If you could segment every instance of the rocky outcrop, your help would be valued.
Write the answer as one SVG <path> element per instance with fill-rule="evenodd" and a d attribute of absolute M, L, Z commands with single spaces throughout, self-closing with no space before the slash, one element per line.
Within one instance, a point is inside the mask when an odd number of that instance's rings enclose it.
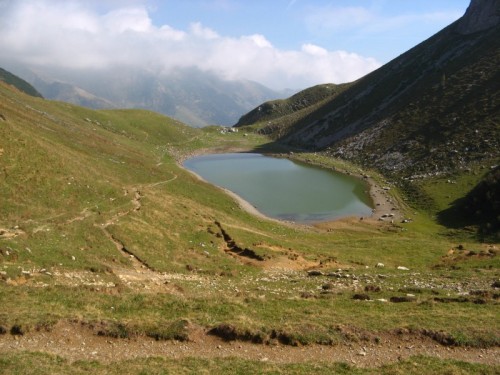
<path fill-rule="evenodd" d="M 485 30 L 500 24 L 500 0 L 472 0 L 463 17 L 459 21 L 456 29 L 461 35 L 466 35 Z"/>

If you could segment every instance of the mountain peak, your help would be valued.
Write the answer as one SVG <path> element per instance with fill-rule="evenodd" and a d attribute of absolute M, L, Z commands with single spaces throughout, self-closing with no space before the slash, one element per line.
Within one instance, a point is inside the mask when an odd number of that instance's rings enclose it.
<path fill-rule="evenodd" d="M 499 144 L 498 139 L 498 68 L 500 61 L 500 41 L 498 37 L 500 0 L 473 0 L 466 13 L 461 19 L 372 73 L 353 83 L 348 87 L 314 106 L 299 109 L 284 116 L 256 124 L 260 133 L 268 134 L 279 142 L 349 160 L 387 173 L 412 179 L 438 175 L 464 169 L 479 162 L 497 165 Z"/>
<path fill-rule="evenodd" d="M 466 35 L 485 30 L 500 24 L 500 0 L 472 0 L 463 17 L 458 21 L 457 30 L 460 34 Z"/>

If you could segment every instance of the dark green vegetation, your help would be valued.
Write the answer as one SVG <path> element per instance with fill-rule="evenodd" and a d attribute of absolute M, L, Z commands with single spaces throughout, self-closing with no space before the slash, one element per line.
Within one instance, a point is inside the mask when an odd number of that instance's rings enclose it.
<path fill-rule="evenodd" d="M 463 228 L 472 225 L 478 225 L 479 233 L 483 238 L 492 235 L 496 235 L 496 239 L 499 240 L 500 228 L 500 168 L 496 167 L 486 175 L 466 196 L 455 201 L 451 207 L 441 212 L 439 216 L 440 221 L 446 225 L 452 226 L 458 228 Z"/>

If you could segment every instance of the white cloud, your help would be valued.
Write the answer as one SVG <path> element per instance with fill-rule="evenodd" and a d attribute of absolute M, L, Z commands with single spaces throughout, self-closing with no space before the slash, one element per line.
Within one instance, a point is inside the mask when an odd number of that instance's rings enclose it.
<path fill-rule="evenodd" d="M 164 72 L 171 68 L 195 66 L 201 69 L 213 71 L 229 79 L 248 79 L 257 81 L 274 88 L 298 88 L 310 86 L 319 83 L 352 81 L 380 66 L 374 59 L 340 51 L 329 51 L 322 47 L 305 43 L 300 50 L 280 50 L 262 35 L 258 34 L 242 36 L 238 38 L 223 36 L 199 23 L 192 23 L 187 31 L 175 29 L 168 25 L 154 26 L 146 7 L 128 0 L 123 7 L 116 1 L 115 8 L 102 13 L 97 12 L 90 2 L 35 0 L 11 1 L 3 1 L 0 16 L 0 47 L 3 55 L 22 64 L 77 69 L 107 68 L 122 65 L 156 68 Z M 366 17 L 360 12 L 360 22 Z"/>
<path fill-rule="evenodd" d="M 197 22 L 196 23 L 192 23 L 190 26 L 190 30 L 193 35 L 200 38 L 209 40 L 211 39 L 215 39 L 219 38 L 219 35 L 213 30 L 209 28 L 204 27 L 201 23 Z"/>
<path fill-rule="evenodd" d="M 246 37 L 245 38 L 253 42 L 257 47 L 262 48 L 272 48 L 272 44 L 262 35 L 258 34 L 254 34 Z"/>
<path fill-rule="evenodd" d="M 134 8 L 125 8 L 109 12 L 102 19 L 103 23 L 108 31 L 111 33 L 115 33 L 120 34 L 128 31 L 139 32 L 137 33 L 152 31 L 152 23 L 147 13 L 146 9 Z"/>
<path fill-rule="evenodd" d="M 159 28 L 157 33 L 157 37 L 166 40 L 176 41 L 179 42 L 181 41 L 186 37 L 186 33 L 182 31 L 176 30 L 171 27 L 167 25 L 164 25 Z"/>
<path fill-rule="evenodd" d="M 328 51 L 325 49 L 319 46 L 311 44 L 304 44 L 302 47 L 302 51 L 314 56 L 321 56 L 323 57 L 328 55 Z"/>

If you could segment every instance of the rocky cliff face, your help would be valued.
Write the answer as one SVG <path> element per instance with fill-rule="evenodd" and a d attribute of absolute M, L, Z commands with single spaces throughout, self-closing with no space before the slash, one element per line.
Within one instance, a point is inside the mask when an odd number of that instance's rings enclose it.
<path fill-rule="evenodd" d="M 466 35 L 485 30 L 500 24 L 500 0 L 472 0 L 465 14 L 458 23 L 456 29 L 461 35 Z"/>

